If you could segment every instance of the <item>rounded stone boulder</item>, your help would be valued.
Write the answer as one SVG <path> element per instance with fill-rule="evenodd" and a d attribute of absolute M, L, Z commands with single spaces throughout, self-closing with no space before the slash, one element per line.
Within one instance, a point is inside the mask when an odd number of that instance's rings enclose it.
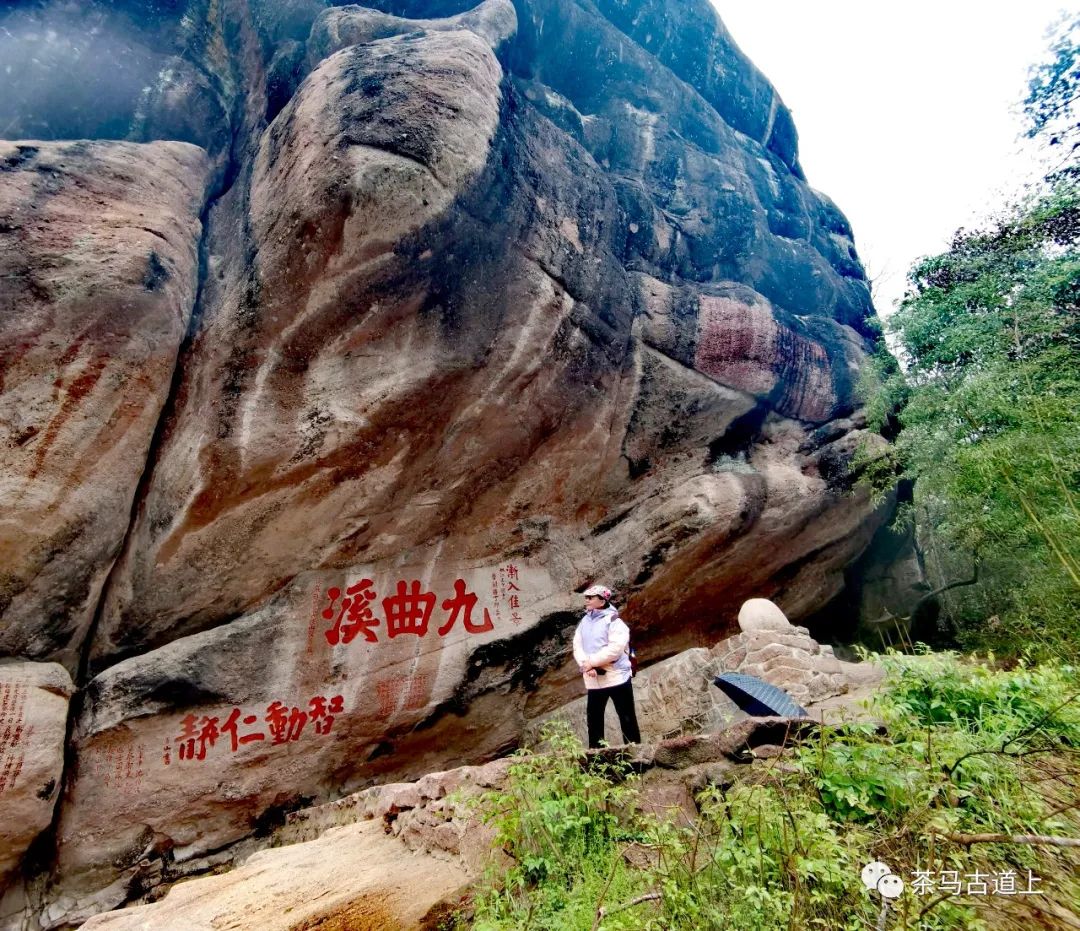
<path fill-rule="evenodd" d="M 746 601 L 739 610 L 738 621 L 740 629 L 745 632 L 754 631 L 768 631 L 789 632 L 792 626 L 781 609 L 769 599 L 755 598 Z"/>

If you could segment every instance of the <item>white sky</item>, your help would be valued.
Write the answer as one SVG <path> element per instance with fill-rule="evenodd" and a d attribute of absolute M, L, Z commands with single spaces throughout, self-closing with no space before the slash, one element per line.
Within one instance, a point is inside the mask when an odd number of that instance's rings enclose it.
<path fill-rule="evenodd" d="M 1028 66 L 1043 56 L 1046 29 L 1061 9 L 1076 9 L 1076 0 L 1023 0 L 1019 2 L 955 0 L 711 0 L 739 46 L 768 77 L 792 111 L 799 136 L 801 161 L 810 184 L 831 197 L 852 222 L 858 251 L 872 280 L 878 312 L 887 314 L 904 289 L 906 271 L 917 257 L 943 251 L 957 227 L 970 225 L 1035 172 L 1031 154 L 1021 152 L 1019 104 L 1025 95 Z"/>

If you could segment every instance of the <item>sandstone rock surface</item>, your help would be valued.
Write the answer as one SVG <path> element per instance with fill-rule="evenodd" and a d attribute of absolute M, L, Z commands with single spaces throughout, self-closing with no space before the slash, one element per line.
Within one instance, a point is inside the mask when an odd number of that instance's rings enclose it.
<path fill-rule="evenodd" d="M 848 464 L 867 435 L 853 384 L 872 341 L 870 293 L 844 216 L 803 178 L 791 115 L 704 2 L 487 1 L 473 10 L 440 0 L 378 0 L 370 10 L 307 0 L 192 0 L 146 5 L 50 2 L 0 13 L 0 46 L 28 59 L 89 29 L 89 46 L 128 55 L 99 118 L 64 107 L 64 89 L 93 77 L 85 59 L 49 74 L 37 104 L 20 88 L 0 97 L 0 123 L 13 132 L 184 142 L 3 142 L 0 200 L 7 262 L 0 416 L 10 435 L 4 449 L 0 655 L 63 661 L 83 688 L 57 830 L 57 870 L 34 907 L 56 924 L 120 903 L 186 864 L 226 862 L 234 845 L 309 802 L 494 756 L 516 745 L 528 724 L 578 696 L 580 684 L 567 655 L 581 588 L 598 578 L 615 587 L 643 658 L 660 660 L 732 632 L 743 599 L 766 596 L 798 621 L 832 600 L 884 514 L 850 486 Z M 746 640 L 762 672 L 797 679 L 819 658 L 796 628 L 779 644 Z M 653 728 L 669 734 L 674 682 L 656 669 Z M 690 697 L 708 718 L 718 697 L 705 686 Z"/>
<path fill-rule="evenodd" d="M 310 843 L 258 852 L 241 867 L 223 875 L 174 886 L 160 903 L 130 908 L 92 918 L 81 926 L 89 931 L 145 931 L 217 931 L 224 926 L 237 931 L 283 931 L 319 927 L 322 917 L 336 919 L 329 927 L 345 927 L 359 931 L 395 931 L 419 927 L 421 919 L 434 906 L 466 883 L 468 876 L 459 864 L 430 856 L 416 855 L 395 838 L 386 835 L 380 822 L 368 821 L 337 829 Z"/>
<path fill-rule="evenodd" d="M 515 35 L 517 28 L 516 10 L 510 0 L 485 0 L 479 6 L 457 15 L 438 19 L 421 19 L 405 18 L 365 7 L 355 5 L 332 7 L 324 11 L 313 24 L 306 48 L 312 68 L 338 50 L 420 30 L 433 31 L 469 30 L 482 38 L 496 51 Z"/>
<path fill-rule="evenodd" d="M 245 619 L 179 640 L 111 667 L 93 680 L 73 737 L 77 758 L 57 835 L 61 873 L 79 878 L 78 889 L 103 888 L 116 878 L 116 862 L 130 866 L 146 858 L 180 862 L 207 855 L 262 829 L 276 813 L 392 775 L 418 776 L 427 770 L 493 756 L 515 744 L 525 720 L 510 706 L 482 721 L 461 720 L 452 710 L 463 706 L 460 683 L 477 674 L 476 652 L 498 646 L 498 629 L 469 632 L 464 614 L 440 637 L 448 612 L 441 611 L 422 637 L 416 629 L 388 639 L 382 621 L 372 630 L 381 642 L 371 643 L 360 633 L 350 643 L 347 619 L 337 642 L 329 643 L 334 626 L 323 615 L 326 578 L 311 575 Z M 532 610 L 534 594 L 548 583 L 542 575 L 518 573 L 522 611 Z M 391 591 L 395 577 L 423 575 L 423 566 L 370 573 L 376 591 Z M 112 758 L 135 758 L 135 770 L 112 782 L 106 778 Z M 471 591 L 490 589 L 492 571 L 476 571 L 462 579 Z M 432 589 L 452 593 L 455 579 L 428 572 Z M 352 577 L 341 572 L 331 583 L 346 591 Z"/>
<path fill-rule="evenodd" d="M 437 531 L 440 514 L 436 493 L 427 508 L 402 493 L 429 478 L 420 470 L 417 428 L 423 426 L 438 443 L 436 403 L 424 410 L 433 385 L 455 376 L 430 344 L 438 321 L 416 311 L 424 298 L 423 282 L 400 281 L 411 268 L 396 251 L 447 208 L 484 165 L 498 119 L 500 67 L 486 45 L 472 33 L 436 33 L 347 48 L 324 62 L 264 136 L 254 164 L 248 219 L 259 247 L 255 261 L 206 313 L 184 372 L 183 397 L 104 609 L 97 653 L 141 651 L 248 609 L 297 573 L 328 562 L 349 565 L 338 552 L 359 556 L 366 538 L 384 558 Z M 307 553 L 290 541 L 321 541 Z M 408 288 L 404 306 L 387 296 Z M 422 527 L 410 528 L 412 510 Z"/>
<path fill-rule="evenodd" d="M 50 825 L 60 789 L 64 763 L 68 703 L 73 690 L 71 678 L 60 665 L 0 661 L 0 883 L 6 879 L 37 835 Z"/>
<path fill-rule="evenodd" d="M 208 167 L 204 152 L 183 143 L 0 143 L 0 536 L 0 654 L 60 661 L 73 673 L 105 580 L 127 532 L 132 504 L 194 304 L 198 273 L 198 247 Z"/>

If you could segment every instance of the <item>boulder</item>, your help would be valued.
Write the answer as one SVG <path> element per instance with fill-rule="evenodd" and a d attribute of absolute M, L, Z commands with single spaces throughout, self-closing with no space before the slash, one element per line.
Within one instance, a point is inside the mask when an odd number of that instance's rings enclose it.
<path fill-rule="evenodd" d="M 817 643 L 806 628 L 792 625 L 778 606 L 767 599 L 755 598 L 744 603 L 739 613 L 739 622 L 742 632 L 717 644 L 712 651 L 718 670 L 754 675 L 785 690 L 800 703 L 807 704 L 845 693 L 849 687 L 847 671 L 837 660 L 830 646 Z"/>
<path fill-rule="evenodd" d="M 733 762 L 750 762 L 754 757 L 754 749 L 759 746 L 783 746 L 812 732 L 816 726 L 812 720 L 804 718 L 768 717 L 743 717 L 715 733 L 683 736 L 662 741 L 653 749 L 651 757 L 652 765 L 668 769 L 680 769 L 727 760 Z"/>
<path fill-rule="evenodd" d="M 194 883 L 178 884 L 159 902 L 94 917 L 81 926 L 89 931 L 134 931 L 151 927 L 158 931 L 209 931 L 226 926 L 239 931 L 290 931 L 298 927 L 393 928 L 419 928 L 428 910 L 466 885 L 469 876 L 459 863 L 413 852 L 394 837 L 385 835 L 380 822 L 365 822 L 338 829 L 313 842 L 258 852 L 238 869 Z"/>
<path fill-rule="evenodd" d="M 1 654 L 65 663 L 85 691 L 72 730 L 54 884 L 26 907 L 59 927 L 189 871 L 218 868 L 298 807 L 492 758 L 516 746 L 528 724 L 581 695 L 568 648 L 583 588 L 599 578 L 614 586 L 643 659 L 662 660 L 734 633 L 742 601 L 765 596 L 798 621 L 833 600 L 885 512 L 850 484 L 848 465 L 857 446 L 874 443 L 857 408 L 856 373 L 873 347 L 872 303 L 845 218 L 803 178 L 791 115 L 703 0 L 580 3 L 575 0 L 490 0 L 467 12 L 445 0 L 380 0 L 369 10 L 308 0 L 183 0 L 163 5 L 90 2 L 83 13 L 58 0 L 0 13 L 1 40 L 31 59 L 55 31 L 119 53 L 139 48 L 106 120 L 58 106 L 88 62 L 49 73 L 48 134 L 198 142 L 5 144 L 2 195 L 22 206 L 0 229 L 39 250 L 7 250 L 15 332 L 6 331 L 0 392 L 7 446 Z M 722 661 L 696 653 L 638 683 L 648 732 L 669 735 L 727 720 L 720 693 L 690 672 Z M 724 652 L 723 663 L 771 675 L 815 695 L 834 687 L 824 654 L 797 628 L 764 627 Z M 425 803 L 406 789 L 364 798 L 403 830 Z M 431 811 L 410 831 L 444 851 L 461 840 Z M 36 123 L 22 85 L 0 104 L 12 133 Z M 102 777 L 118 754 L 135 762 L 118 783 Z"/>
<path fill-rule="evenodd" d="M 761 598 L 754 598 L 746 601 L 739 610 L 738 621 L 740 629 L 745 633 L 752 631 L 765 631 L 783 634 L 794 631 L 790 622 L 779 607 L 767 599 Z"/>
<path fill-rule="evenodd" d="M 73 690 L 71 678 L 59 664 L 4 661 L 0 663 L 0 884 L 7 880 L 36 836 L 51 824 L 56 803 L 60 793 L 64 762 L 68 704 Z M 112 757 L 106 780 L 129 765 L 132 761 Z"/>
<path fill-rule="evenodd" d="M 349 6 L 322 13 L 307 49 L 312 61 L 327 53 L 252 150 L 249 190 L 224 197 L 212 216 L 208 263 L 216 270 L 204 291 L 200 329 L 183 361 L 177 404 L 106 602 L 92 669 L 249 612 L 305 570 L 416 561 L 438 539 L 444 552 L 489 564 L 516 553 L 553 572 L 552 610 L 563 610 L 567 591 L 598 572 L 635 582 L 634 598 L 667 653 L 719 632 L 735 619 L 700 606 L 773 583 L 791 565 L 788 599 L 815 605 L 843 585 L 842 568 L 864 544 L 875 523 L 866 496 L 837 497 L 801 424 L 837 418 L 855 407 L 852 376 L 868 345 L 855 325 L 870 306 L 816 245 L 836 218 L 790 169 L 753 146 L 614 22 L 571 4 L 551 10 L 529 83 L 507 74 L 472 26 L 509 20 L 509 9 L 493 1 L 457 18 L 400 20 Z M 757 224 L 757 205 L 795 217 L 807 235 L 785 261 L 816 286 L 794 298 L 756 291 L 761 261 L 745 250 L 772 249 L 781 233 Z M 556 104 L 568 113 L 593 113 L 578 137 L 544 118 Z M 673 101 L 650 116 L 640 88 L 654 86 Z M 689 622 L 675 622 L 676 590 L 689 602 Z M 723 346 L 746 343 L 745 358 L 725 359 Z M 618 62 L 593 55 L 594 47 L 619 48 Z M 806 527 L 773 547 L 780 526 Z M 567 85 L 571 59 L 585 68 Z M 683 102 L 699 127 L 684 125 Z M 687 150 L 682 131 L 703 148 Z"/>

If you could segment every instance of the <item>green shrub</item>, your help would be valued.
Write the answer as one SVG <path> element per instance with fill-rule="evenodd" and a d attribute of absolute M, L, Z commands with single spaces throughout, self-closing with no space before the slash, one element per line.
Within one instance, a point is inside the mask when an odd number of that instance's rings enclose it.
<path fill-rule="evenodd" d="M 512 868 L 477 901 L 475 928 L 517 927 L 525 915 L 531 928 L 591 927 L 592 915 L 582 911 L 605 884 L 619 894 L 634 887 L 632 874 L 619 855 L 619 843 L 639 837 L 642 827 L 633 807 L 637 779 L 625 765 L 589 763 L 581 745 L 564 723 L 556 722 L 545 728 L 541 736 L 546 752 L 521 751 L 510 767 L 507 790 L 487 793 L 479 802 L 479 817 L 496 828 L 496 844 L 512 859 Z"/>
<path fill-rule="evenodd" d="M 511 769 L 507 789 L 485 795 L 478 806 L 514 865 L 502 875 L 491 874 L 476 896 L 471 926 L 483 929 L 740 929 L 764 931 L 811 928 L 844 931 L 876 927 L 882 901 L 863 887 L 859 872 L 869 860 L 882 859 L 910 884 L 887 915 L 889 929 L 984 929 L 986 914 L 1012 907 L 1020 899 L 919 897 L 909 882 L 915 870 L 1032 871 L 1047 882 L 1057 908 L 1080 902 L 1080 857 L 1069 849 L 992 843 L 967 848 L 947 836 L 978 833 L 1078 835 L 1077 801 L 1080 797 L 1080 688 L 1074 668 L 1056 665 L 999 670 L 994 664 L 941 655 L 881 657 L 888 678 L 869 710 L 884 724 L 825 728 L 776 762 L 755 764 L 730 788 L 711 787 L 698 796 L 699 818 L 687 827 L 640 813 L 640 783 L 623 765 L 588 764 L 580 744 L 563 729 L 546 733 L 551 753 L 520 753 Z"/>
<path fill-rule="evenodd" d="M 881 492 L 902 476 L 914 481 L 913 517 L 926 568 L 935 587 L 968 580 L 977 565 L 978 578 L 941 593 L 948 634 L 966 647 L 1071 659 L 1080 656 L 1080 346 L 1080 325 L 1076 310 L 1080 278 L 1080 179 L 1071 176 L 1004 211 L 984 230 L 958 232 L 948 252 L 921 260 L 909 273 L 910 290 L 886 325 L 904 369 L 883 349 L 862 380 L 869 420 L 896 439 L 885 451 L 865 449 L 860 459 L 861 480 Z"/>

